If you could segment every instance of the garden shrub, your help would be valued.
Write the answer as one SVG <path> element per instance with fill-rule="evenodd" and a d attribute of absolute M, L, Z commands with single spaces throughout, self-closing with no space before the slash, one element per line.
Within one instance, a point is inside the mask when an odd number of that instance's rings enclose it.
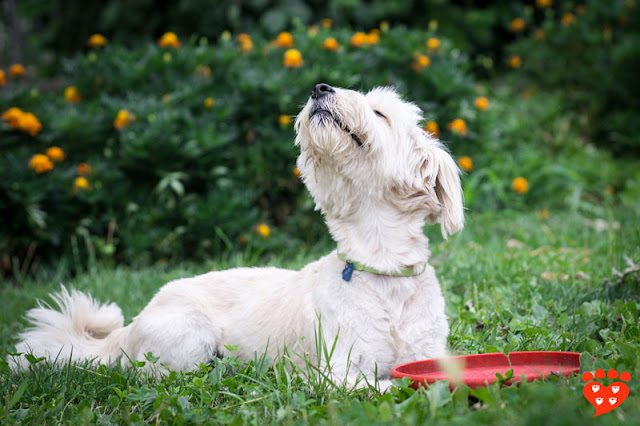
<path fill-rule="evenodd" d="M 367 32 L 358 32 L 325 24 L 301 27 L 270 40 L 257 35 L 222 33 L 216 40 L 193 36 L 188 39 L 169 33 L 157 40 L 130 47 L 95 37 L 73 57 L 66 59 L 54 78 L 45 81 L 35 78 L 28 65 L 24 75 L 10 76 L 0 91 L 3 118 L 0 124 L 0 146 L 5 154 L 0 160 L 0 211 L 7 225 L 0 230 L 0 250 L 4 272 L 28 269 L 30 262 L 72 259 L 77 266 L 96 258 L 122 262 L 151 262 L 185 258 L 201 259 L 246 246 L 257 252 L 307 247 L 328 236 L 325 227 L 296 173 L 293 120 L 315 84 L 321 82 L 365 91 L 379 85 L 391 85 L 425 111 L 425 129 L 443 139 L 466 172 L 464 187 L 467 207 L 474 210 L 565 206 L 567 198 L 588 188 L 600 194 L 606 183 L 624 188 L 615 167 L 604 176 L 589 174 L 598 151 L 585 151 L 573 140 L 563 139 L 562 100 L 547 97 L 531 103 L 473 82 L 470 59 L 456 44 L 436 31 L 384 26 Z M 559 134 L 542 143 L 547 127 L 559 126 Z M 523 123 L 513 111 L 532 119 Z M 559 156 L 558 163 L 549 163 L 548 156 Z"/>

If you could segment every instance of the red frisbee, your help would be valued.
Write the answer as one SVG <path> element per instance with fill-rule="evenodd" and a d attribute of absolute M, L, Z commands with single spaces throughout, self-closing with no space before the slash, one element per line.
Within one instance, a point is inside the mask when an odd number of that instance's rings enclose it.
<path fill-rule="evenodd" d="M 543 379 L 552 375 L 568 376 L 579 372 L 579 353 L 546 351 L 531 351 L 527 352 L 511 352 L 508 357 L 501 353 L 495 353 L 466 355 L 440 359 L 432 359 L 404 364 L 393 368 L 391 374 L 391 378 L 398 379 L 409 376 L 413 383 L 412 387 L 417 388 L 420 384 L 425 385 L 433 383 L 437 380 L 449 380 L 452 388 L 458 383 L 463 383 L 472 388 L 485 386 L 497 380 L 496 373 L 500 373 L 504 378 L 507 371 L 513 369 L 513 377 L 506 384 L 522 380 L 530 381 Z"/>

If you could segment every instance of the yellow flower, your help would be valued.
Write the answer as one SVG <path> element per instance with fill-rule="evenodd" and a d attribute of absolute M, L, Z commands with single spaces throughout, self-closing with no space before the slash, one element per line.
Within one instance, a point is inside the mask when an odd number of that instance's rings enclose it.
<path fill-rule="evenodd" d="M 430 65 L 430 58 L 427 56 L 423 54 L 414 54 L 414 59 L 412 63 L 412 67 L 414 71 L 419 72 Z"/>
<path fill-rule="evenodd" d="M 76 170 L 78 174 L 82 176 L 86 176 L 92 173 L 93 169 L 90 165 L 84 162 L 83 162 L 78 165 Z"/>
<path fill-rule="evenodd" d="M 24 131 L 28 133 L 32 136 L 35 136 L 41 131 L 42 127 L 41 123 L 35 115 L 29 112 L 25 112 L 20 118 L 19 125 L 20 130 Z"/>
<path fill-rule="evenodd" d="M 529 184 L 527 180 L 525 178 L 521 177 L 517 177 L 512 181 L 512 185 L 511 185 L 513 190 L 520 194 L 522 194 L 526 193 L 529 189 Z"/>
<path fill-rule="evenodd" d="M 567 12 L 562 16 L 561 21 L 562 25 L 566 27 L 570 25 L 574 22 L 575 18 L 575 16 L 571 13 Z"/>
<path fill-rule="evenodd" d="M 206 108 L 210 108 L 214 106 L 215 102 L 215 100 L 211 97 L 207 97 L 204 101 L 203 103 Z"/>
<path fill-rule="evenodd" d="M 2 113 L 2 117 L 9 126 L 13 129 L 19 129 L 20 118 L 24 115 L 24 112 L 20 109 L 16 107 L 11 107 L 6 111 Z"/>
<path fill-rule="evenodd" d="M 292 173 L 294 177 L 299 178 L 301 174 L 300 170 L 296 167 L 294 166 L 293 170 L 292 168 Z"/>
<path fill-rule="evenodd" d="M 275 44 L 280 47 L 291 48 L 294 44 L 294 42 L 292 36 L 289 32 L 281 32 L 275 41 Z"/>
<path fill-rule="evenodd" d="M 317 25 L 311 25 L 308 29 L 308 33 L 309 37 L 315 37 L 317 34 L 319 30 Z"/>
<path fill-rule="evenodd" d="M 511 55 L 508 60 L 508 64 L 510 67 L 515 69 L 520 67 L 522 64 L 522 59 L 517 55 Z"/>
<path fill-rule="evenodd" d="M 280 125 L 285 126 L 289 125 L 291 123 L 292 119 L 289 115 L 280 115 L 279 117 L 279 121 Z"/>
<path fill-rule="evenodd" d="M 488 109 L 490 104 L 489 100 L 485 97 L 480 96 L 482 97 L 477 97 L 474 102 L 475 105 L 478 109 L 483 111 Z"/>
<path fill-rule="evenodd" d="M 540 29 L 536 29 L 534 33 L 535 38 L 539 40 L 545 40 L 546 38 L 546 33 L 544 30 Z"/>
<path fill-rule="evenodd" d="M 42 127 L 41 123 L 35 115 L 31 113 L 23 111 L 16 107 L 13 107 L 3 113 L 2 112 L 2 117 L 13 130 L 20 130 L 28 133 L 32 136 L 36 136 L 41 131 Z"/>
<path fill-rule="evenodd" d="M 366 43 L 369 44 L 377 44 L 379 41 L 379 34 L 380 34 L 379 30 L 375 29 L 372 29 L 369 34 L 366 35 Z"/>
<path fill-rule="evenodd" d="M 157 42 L 158 46 L 163 47 L 178 48 L 182 45 L 181 44 L 176 34 L 172 32 L 166 32 Z"/>
<path fill-rule="evenodd" d="M 329 50 L 334 50 L 332 51 L 338 50 L 340 46 L 336 39 L 332 37 L 328 37 L 330 38 L 325 39 L 323 43 L 323 48 Z"/>
<path fill-rule="evenodd" d="M 549 7 L 552 5 L 552 0 L 536 0 L 536 6 L 540 8 Z"/>
<path fill-rule="evenodd" d="M 124 128 L 128 126 L 128 125 L 136 120 L 136 118 L 134 115 L 123 109 L 119 111 L 115 120 L 114 121 L 114 127 L 119 130 Z"/>
<path fill-rule="evenodd" d="M 435 49 L 439 48 L 440 44 L 440 40 L 438 38 L 432 37 L 433 38 L 429 38 L 426 43 L 427 47 L 431 50 L 435 50 Z"/>
<path fill-rule="evenodd" d="M 5 86 L 7 81 L 6 78 L 5 72 L 4 71 L 0 69 L 0 87 Z"/>
<path fill-rule="evenodd" d="M 523 31 L 526 26 L 526 22 L 522 18 L 518 17 L 514 19 L 513 19 L 510 24 L 510 29 L 515 32 Z"/>
<path fill-rule="evenodd" d="M 333 22 L 332 20 L 328 18 L 325 18 L 321 20 L 321 26 L 326 29 L 332 28 Z"/>
<path fill-rule="evenodd" d="M 245 53 L 251 51 L 253 48 L 253 43 L 251 38 L 248 34 L 244 33 L 240 33 L 236 38 L 237 41 L 239 45 L 239 49 Z"/>
<path fill-rule="evenodd" d="M 458 161 L 459 166 L 465 171 L 469 172 L 469 171 L 473 170 L 473 164 L 472 159 L 468 156 L 465 156 L 458 158 L 457 163 Z"/>
<path fill-rule="evenodd" d="M 438 124 L 434 121 L 429 121 L 425 124 L 424 129 L 425 131 L 430 134 L 437 138 L 440 134 L 439 128 Z"/>
<path fill-rule="evenodd" d="M 356 47 L 360 47 L 367 44 L 368 40 L 367 34 L 363 32 L 357 32 L 352 36 L 351 41 L 351 45 L 355 46 Z"/>
<path fill-rule="evenodd" d="M 77 176 L 79 177 L 76 177 L 73 183 L 73 191 L 76 192 L 79 190 L 89 191 L 90 190 L 90 186 L 89 182 L 86 178 L 82 176 Z"/>
<path fill-rule="evenodd" d="M 35 154 L 30 160 L 28 164 L 29 168 L 34 169 L 38 174 L 45 173 L 53 169 L 54 166 L 50 159 L 46 155 L 40 154 Z"/>
<path fill-rule="evenodd" d="M 9 69 L 8 74 L 9 72 L 9 76 L 14 78 L 18 77 L 22 77 L 26 75 L 26 71 L 23 65 L 19 64 L 13 64 Z"/>
<path fill-rule="evenodd" d="M 464 120 L 457 118 L 450 122 L 447 126 L 451 131 L 458 134 L 462 136 L 466 136 L 468 132 L 467 126 Z"/>
<path fill-rule="evenodd" d="M 46 154 L 50 159 L 54 163 L 62 161 L 66 158 L 64 151 L 60 148 L 56 146 L 51 146 L 53 147 L 49 147 L 46 151 Z"/>
<path fill-rule="evenodd" d="M 263 223 L 256 226 L 256 230 L 257 234 L 265 238 L 269 237 L 271 233 L 269 226 Z"/>
<path fill-rule="evenodd" d="M 211 75 L 211 69 L 209 66 L 200 64 L 196 66 L 194 73 L 197 77 L 198 77 L 206 79 L 210 77 Z"/>
<path fill-rule="evenodd" d="M 387 32 L 389 30 L 390 26 L 388 21 L 383 21 L 385 20 L 381 21 L 379 26 L 381 31 L 383 32 Z"/>
<path fill-rule="evenodd" d="M 304 63 L 301 53 L 296 49 L 288 49 L 284 54 L 283 64 L 287 67 L 301 67 Z"/>
<path fill-rule="evenodd" d="M 106 45 L 107 41 L 105 37 L 100 34 L 94 34 L 88 39 L 87 44 L 88 46 L 93 48 L 98 47 L 102 47 Z"/>
<path fill-rule="evenodd" d="M 64 89 L 64 97 L 67 102 L 72 104 L 80 102 L 82 99 L 82 97 L 78 90 L 75 86 L 70 86 Z"/>

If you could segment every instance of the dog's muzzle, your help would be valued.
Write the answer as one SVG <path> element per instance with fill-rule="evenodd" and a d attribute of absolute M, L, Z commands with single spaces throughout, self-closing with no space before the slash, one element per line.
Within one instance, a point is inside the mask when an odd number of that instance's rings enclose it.
<path fill-rule="evenodd" d="M 348 126 L 343 123 L 342 119 L 333 112 L 329 106 L 331 102 L 327 102 L 336 92 L 332 86 L 324 83 L 320 83 L 313 88 L 310 96 L 313 101 L 313 107 L 309 116 L 310 119 L 316 116 L 319 116 L 321 120 L 327 118 L 334 122 L 338 127 L 349 134 L 359 147 L 363 147 L 363 143 L 359 136 L 352 132 Z"/>

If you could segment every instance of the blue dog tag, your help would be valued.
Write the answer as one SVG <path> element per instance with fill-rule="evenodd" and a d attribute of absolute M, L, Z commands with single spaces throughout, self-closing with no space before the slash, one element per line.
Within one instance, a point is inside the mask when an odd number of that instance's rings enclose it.
<path fill-rule="evenodd" d="M 350 262 L 347 262 L 345 267 L 342 272 L 342 276 L 344 280 L 348 282 L 351 280 L 353 271 L 354 271 L 354 264 Z"/>

